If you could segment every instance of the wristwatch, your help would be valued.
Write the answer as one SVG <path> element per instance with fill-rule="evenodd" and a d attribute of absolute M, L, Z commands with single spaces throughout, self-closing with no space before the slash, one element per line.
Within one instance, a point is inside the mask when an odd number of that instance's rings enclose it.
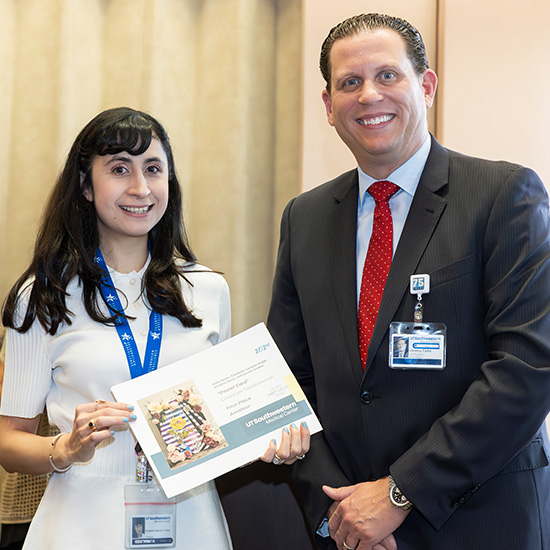
<path fill-rule="evenodd" d="M 393 504 L 403 510 L 409 510 L 413 505 L 405 496 L 399 489 L 396 485 L 394 479 L 390 474 L 389 479 L 389 497 L 392 503 Z"/>

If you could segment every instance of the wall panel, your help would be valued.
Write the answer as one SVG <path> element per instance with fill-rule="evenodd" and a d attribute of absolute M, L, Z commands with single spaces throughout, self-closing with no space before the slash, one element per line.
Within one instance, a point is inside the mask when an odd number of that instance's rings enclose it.
<path fill-rule="evenodd" d="M 550 115 L 548 57 L 550 49 L 550 35 L 547 29 L 547 22 L 550 15 L 550 4 L 545 0 L 524 0 L 519 4 L 514 0 L 501 0 L 497 3 L 477 0 L 440 0 L 440 41 L 441 79 L 438 109 L 438 137 L 445 146 L 472 155 L 513 161 L 534 168 L 550 187 Z"/>

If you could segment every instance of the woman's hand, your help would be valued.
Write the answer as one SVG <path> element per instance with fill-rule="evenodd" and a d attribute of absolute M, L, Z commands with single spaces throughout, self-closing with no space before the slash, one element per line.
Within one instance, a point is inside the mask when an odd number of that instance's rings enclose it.
<path fill-rule="evenodd" d="M 73 429 L 69 434 L 59 438 L 55 445 L 52 455 L 53 462 L 57 468 L 62 469 L 75 462 L 86 462 L 94 456 L 96 446 L 104 440 L 115 434 L 114 428 L 126 425 L 137 418 L 132 412 L 133 407 L 122 403 L 98 400 L 93 403 L 87 403 L 76 407 Z"/>
<path fill-rule="evenodd" d="M 271 462 L 278 465 L 283 464 L 289 465 L 304 458 L 310 447 L 310 432 L 306 422 L 302 422 L 299 428 L 294 424 L 282 430 L 281 442 L 278 449 L 276 439 L 272 440 L 267 450 L 261 458 L 261 460 L 267 463 Z"/>

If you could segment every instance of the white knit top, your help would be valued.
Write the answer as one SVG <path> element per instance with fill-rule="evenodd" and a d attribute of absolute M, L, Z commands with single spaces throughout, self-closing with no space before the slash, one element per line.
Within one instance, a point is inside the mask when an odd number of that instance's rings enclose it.
<path fill-rule="evenodd" d="M 83 305 L 79 285 L 76 280 L 68 285 L 67 307 L 73 312 L 72 324 L 62 326 L 54 336 L 48 335 L 37 321 L 24 335 L 9 329 L 7 335 L 6 368 L 0 411 L 2 415 L 32 418 L 41 413 L 46 405 L 50 422 L 63 431 L 71 431 L 77 405 L 99 399 L 114 400 L 109 388 L 130 379 L 127 359 L 115 328 L 94 322 L 88 316 Z M 135 441 L 127 426 L 98 447 L 94 456 L 87 464 L 76 464 L 66 473 L 53 475 L 27 537 L 25 549 L 56 550 L 110 548 L 124 548 L 124 485 L 134 482 L 136 466 Z M 230 303 L 228 286 L 222 277 L 200 266 L 192 266 L 187 278 L 191 284 L 181 281 L 185 302 L 202 321 L 202 327 L 194 329 L 184 328 L 176 318 L 164 316 L 159 368 L 196 353 L 227 339 L 230 335 Z M 186 525 L 184 533 L 177 537 L 177 548 L 195 547 L 192 541 L 200 542 L 206 530 L 215 542 L 214 548 L 231 548 L 224 516 L 214 486 L 211 482 L 179 497 L 177 515 Z M 141 357 L 145 351 L 149 322 L 148 304 L 140 294 L 145 265 L 141 271 L 124 274 L 109 270 L 127 314 L 136 318 L 129 322 Z"/>

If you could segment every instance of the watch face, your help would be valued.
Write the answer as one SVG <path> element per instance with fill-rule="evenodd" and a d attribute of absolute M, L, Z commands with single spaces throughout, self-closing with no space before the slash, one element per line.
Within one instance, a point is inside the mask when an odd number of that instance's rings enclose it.
<path fill-rule="evenodd" d="M 403 508 L 407 508 L 411 506 L 411 504 L 408 500 L 399 490 L 395 485 L 393 485 L 390 492 L 390 497 L 393 503 L 397 506 Z"/>

